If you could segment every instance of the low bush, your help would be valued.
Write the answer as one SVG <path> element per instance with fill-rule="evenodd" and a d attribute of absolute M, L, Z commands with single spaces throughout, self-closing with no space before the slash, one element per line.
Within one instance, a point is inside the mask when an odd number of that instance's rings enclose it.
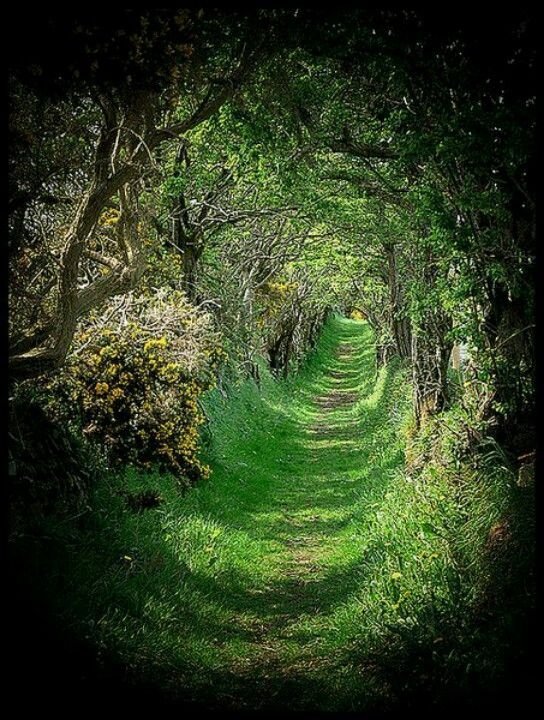
<path fill-rule="evenodd" d="M 169 293 L 168 301 L 159 293 L 149 298 L 129 298 L 120 306 L 114 307 L 80 331 L 76 338 L 74 350 L 62 372 L 51 385 L 57 400 L 57 412 L 69 422 L 78 422 L 85 436 L 96 441 L 104 448 L 111 463 L 117 465 L 126 463 L 149 467 L 155 464 L 160 468 L 173 473 L 185 481 L 194 481 L 208 474 L 208 468 L 198 459 L 199 429 L 204 419 L 199 403 L 201 393 L 213 385 L 215 368 L 222 354 L 217 335 L 212 331 L 209 317 L 188 304 L 181 293 Z"/>
<path fill-rule="evenodd" d="M 24 516 L 31 523 L 44 514 L 56 513 L 62 515 L 84 510 L 88 504 L 89 497 L 98 475 L 105 468 L 104 457 L 92 445 L 62 422 L 57 421 L 47 412 L 49 396 L 27 383 L 21 386 L 11 400 L 9 408 L 9 433 L 8 437 L 10 521 L 11 529 L 16 532 Z"/>

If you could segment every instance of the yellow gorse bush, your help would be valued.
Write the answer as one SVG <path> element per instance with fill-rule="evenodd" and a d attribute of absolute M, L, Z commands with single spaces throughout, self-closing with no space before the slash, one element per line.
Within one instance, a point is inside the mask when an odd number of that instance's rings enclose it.
<path fill-rule="evenodd" d="M 185 323 L 183 332 L 191 332 L 195 337 L 177 336 L 171 329 L 163 334 L 151 337 L 145 323 L 131 322 L 116 330 L 109 327 L 97 328 L 91 335 L 87 329 L 76 336 L 76 349 L 81 342 L 79 351 L 70 357 L 57 385 L 57 392 L 65 397 L 72 411 L 76 408 L 85 434 L 103 445 L 113 463 L 130 463 L 145 466 L 157 465 L 178 475 L 183 482 L 192 481 L 208 475 L 209 469 L 199 459 L 199 429 L 205 419 L 198 403 L 201 393 L 213 383 L 213 370 L 224 354 L 218 344 L 218 338 L 192 308 L 192 329 L 188 331 Z M 185 306 L 176 307 L 181 314 Z"/>

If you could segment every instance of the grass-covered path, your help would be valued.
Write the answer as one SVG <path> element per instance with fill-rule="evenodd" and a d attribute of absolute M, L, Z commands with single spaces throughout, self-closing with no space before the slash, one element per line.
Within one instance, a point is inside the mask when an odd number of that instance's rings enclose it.
<path fill-rule="evenodd" d="M 412 709 L 474 697 L 479 703 L 485 690 L 492 700 L 500 683 L 507 689 L 513 668 L 506 663 L 514 637 L 529 631 L 515 601 L 493 578 L 490 558 L 501 571 L 496 538 L 518 503 L 532 501 L 500 473 L 458 472 L 452 458 L 444 462 L 444 443 L 414 471 L 414 443 L 406 445 L 410 432 L 410 387 L 404 371 L 395 363 L 376 372 L 374 342 L 369 325 L 332 317 L 305 366 L 287 381 L 277 382 L 264 373 L 260 390 L 249 381 L 224 398 L 215 390 L 206 400 L 209 429 L 205 459 L 213 469 L 209 479 L 183 491 L 178 478 L 130 469 L 102 476 L 92 497 L 90 511 L 74 518 L 50 518 L 38 531 L 19 538 L 16 561 L 25 567 L 25 583 L 19 588 L 18 631 L 23 633 L 18 656 L 19 675 L 40 686 L 39 697 L 56 705 L 73 690 L 79 702 L 99 708 L 116 696 L 119 708 L 176 704 L 176 708 L 230 710 L 330 711 Z M 138 513 L 131 501 L 145 491 L 160 496 L 160 502 Z M 493 602 L 512 609 L 495 619 Z"/>
<path fill-rule="evenodd" d="M 486 589 L 485 550 L 489 529 L 500 520 L 506 500 L 500 485 L 470 474 L 464 481 L 438 459 L 429 461 L 417 476 L 405 469 L 405 447 L 410 420 L 410 387 L 404 372 L 396 363 L 376 371 L 373 335 L 367 324 L 335 317 L 329 321 L 305 366 L 287 381 L 277 382 L 264 373 L 260 390 L 249 381 L 225 399 L 215 390 L 206 400 L 210 427 L 205 458 L 213 470 L 210 478 L 182 492 L 175 477 L 129 470 L 102 478 L 92 499 L 93 510 L 76 523 L 52 520 L 42 554 L 33 551 L 29 577 L 45 577 L 44 607 L 49 602 L 63 629 L 84 637 L 105 667 L 122 667 L 122 682 L 133 688 L 156 687 L 161 699 L 220 710 L 321 710 L 386 709 L 447 691 L 458 695 L 462 683 L 474 683 L 467 670 L 493 672 L 485 649 L 489 633 L 480 618 L 469 628 L 467 621 Z M 162 497 L 159 505 L 137 513 L 127 502 L 127 496 L 150 490 Z"/>
<path fill-rule="evenodd" d="M 287 381 L 277 382 L 264 373 L 260 390 L 249 381 L 225 398 L 215 391 L 206 399 L 209 429 L 205 459 L 213 469 L 210 478 L 184 491 L 175 477 L 132 470 L 102 476 L 91 501 L 93 510 L 76 519 L 51 518 L 41 531 L 43 542 L 30 533 L 20 539 L 17 550 L 29 584 L 19 591 L 56 623 L 47 637 L 38 642 L 32 625 L 25 631 L 32 646 L 33 671 L 23 650 L 21 674 L 40 678 L 49 670 L 41 689 L 56 703 L 71 685 L 80 687 L 84 698 L 100 707 L 102 690 L 121 694 L 120 706 L 151 692 L 154 706 L 165 702 L 197 709 L 343 711 L 416 707 L 435 699 L 449 707 L 451 698 L 478 696 L 478 688 L 506 682 L 503 670 L 517 616 L 491 627 L 491 599 L 506 597 L 490 585 L 490 529 L 504 527 L 504 514 L 519 494 L 500 474 L 458 473 L 454 462 L 428 456 L 416 472 L 405 466 L 405 444 L 410 431 L 410 387 L 404 371 L 395 363 L 376 372 L 374 341 L 368 324 L 332 317 L 305 366 Z M 160 503 L 138 513 L 128 500 L 145 491 L 160 495 Z M 52 664 L 50 647 L 59 647 L 60 664 Z M 64 643 L 74 637 L 75 657 Z"/>
<path fill-rule="evenodd" d="M 372 529 L 375 509 L 383 503 L 394 475 L 402 470 L 403 450 L 398 431 L 407 407 L 407 384 L 392 367 L 376 374 L 372 337 L 368 325 L 338 318 L 330 322 L 312 359 L 296 378 L 282 385 L 266 379 L 260 393 L 249 384 L 234 403 L 216 396 L 209 401 L 214 441 L 208 452 L 213 476 L 181 497 L 176 487 L 155 479 L 164 501 L 157 510 L 129 516 L 124 512 L 113 548 L 108 546 L 112 567 L 91 592 L 101 607 L 98 628 L 105 646 L 114 646 L 123 660 L 138 668 L 143 665 L 175 694 L 214 706 L 253 709 L 282 706 L 292 709 L 348 709 L 385 693 L 383 677 L 377 680 L 359 644 L 366 622 L 378 622 L 381 609 L 372 598 L 375 567 L 388 576 L 398 574 L 398 560 Z M 153 477 L 129 474 L 125 481 L 130 491 L 151 487 Z M 111 507 L 111 491 L 103 505 Z M 364 606 L 369 603 L 375 612 L 368 614 Z"/>
<path fill-rule="evenodd" d="M 331 646 L 324 642 L 324 631 L 333 629 L 330 624 L 335 611 L 362 581 L 354 561 L 353 531 L 362 498 L 370 499 L 370 493 L 361 484 L 375 438 L 372 431 L 372 418 L 384 411 L 380 405 L 366 415 L 365 422 L 358 421 L 354 412 L 356 401 L 367 398 L 374 385 L 373 348 L 363 327 L 351 324 L 338 329 L 336 346 L 299 394 L 291 409 L 292 413 L 278 425 L 283 439 L 277 444 L 278 458 L 266 458 L 261 470 L 271 474 L 267 508 L 248 506 L 246 523 L 258 529 L 261 537 L 273 542 L 261 559 L 262 564 L 275 570 L 265 589 L 247 587 L 249 597 L 262 596 L 241 609 L 240 622 L 247 620 L 247 611 L 255 618 L 254 624 L 257 631 L 246 656 L 240 659 L 240 668 L 246 667 L 250 677 L 265 678 L 274 675 L 278 693 L 296 683 L 310 683 L 324 671 L 331 673 Z M 396 452 L 391 461 L 396 465 L 402 457 Z"/>

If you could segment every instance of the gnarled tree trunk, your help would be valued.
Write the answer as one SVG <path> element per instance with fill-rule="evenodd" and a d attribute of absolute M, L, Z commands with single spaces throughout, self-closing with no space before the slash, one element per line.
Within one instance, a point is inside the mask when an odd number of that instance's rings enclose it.
<path fill-rule="evenodd" d="M 402 358 L 411 358 L 411 331 L 410 322 L 405 312 L 405 302 L 402 285 L 399 276 L 397 266 L 397 255 L 395 245 L 390 243 L 384 245 L 387 262 L 387 280 L 389 295 L 389 299 L 388 318 L 390 326 L 391 335 L 394 339 L 397 354 Z"/>

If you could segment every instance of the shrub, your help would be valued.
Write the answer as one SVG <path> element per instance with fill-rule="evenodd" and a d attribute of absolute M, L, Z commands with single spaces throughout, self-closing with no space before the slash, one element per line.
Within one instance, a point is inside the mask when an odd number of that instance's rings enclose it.
<path fill-rule="evenodd" d="M 99 441 L 106 450 L 111 463 L 129 463 L 148 467 L 155 464 L 192 482 L 208 474 L 208 468 L 198 460 L 199 428 L 204 418 L 198 403 L 199 395 L 213 384 L 214 370 L 221 355 L 217 335 L 212 331 L 209 316 L 190 305 L 181 293 L 158 293 L 148 298 L 128 297 L 78 333 L 74 350 L 61 374 L 54 383 L 63 411 L 72 416 L 76 412 L 84 434 Z"/>
<path fill-rule="evenodd" d="M 55 421 L 48 411 L 49 396 L 29 382 L 17 388 L 9 406 L 8 454 L 9 458 L 9 496 L 13 529 L 21 523 L 25 524 L 46 514 L 56 513 L 61 514 L 83 511 L 87 506 L 90 493 L 98 476 L 104 469 L 104 460 L 99 452 L 63 422 Z"/>

